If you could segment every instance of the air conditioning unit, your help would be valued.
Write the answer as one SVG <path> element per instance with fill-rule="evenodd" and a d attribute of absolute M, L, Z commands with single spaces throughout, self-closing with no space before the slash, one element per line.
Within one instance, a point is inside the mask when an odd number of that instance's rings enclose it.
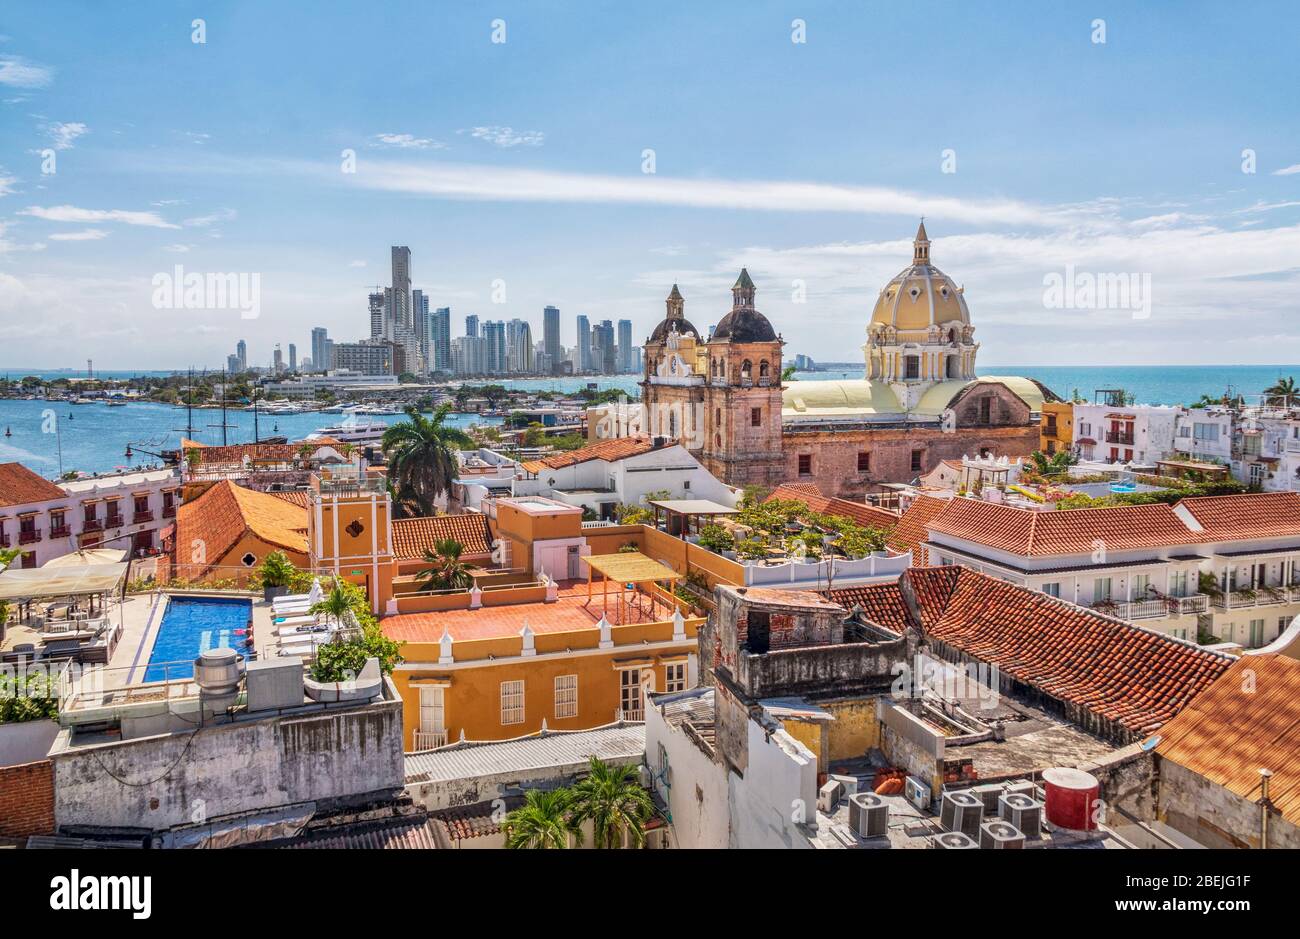
<path fill-rule="evenodd" d="M 1004 785 L 998 783 L 993 784 L 984 784 L 972 787 L 968 791 L 980 798 L 983 805 L 985 817 L 994 818 L 998 813 L 999 800 L 1005 791 Z"/>
<path fill-rule="evenodd" d="M 1030 840 L 1037 840 L 1041 835 L 1041 822 L 1042 804 L 1029 796 L 1017 793 L 1008 793 L 999 800 L 999 817 L 1019 829 Z"/>
<path fill-rule="evenodd" d="M 849 798 L 849 827 L 862 838 L 883 837 L 887 835 L 889 820 L 889 807 L 882 797 L 870 792 L 852 794 Z"/>
<path fill-rule="evenodd" d="M 1024 780 L 1006 784 L 1004 788 L 1004 794 L 1020 794 L 1034 799 L 1037 787 L 1032 781 Z"/>
<path fill-rule="evenodd" d="M 851 796 L 859 791 L 859 781 L 857 777 L 846 775 L 830 774 L 828 778 L 841 784 L 845 796 Z"/>
<path fill-rule="evenodd" d="M 979 835 L 979 847 L 989 849 L 1023 849 L 1025 842 L 1025 836 L 1018 828 L 1006 821 L 995 819 L 981 824 Z"/>
<path fill-rule="evenodd" d="M 843 787 L 838 781 L 828 780 L 820 789 L 818 795 L 818 809 L 828 815 L 833 813 L 843 793 Z"/>
<path fill-rule="evenodd" d="M 932 794 L 930 785 L 919 777 L 913 776 L 907 776 L 904 791 L 906 800 L 917 809 L 928 812 L 932 802 Z"/>
<path fill-rule="evenodd" d="M 939 849 L 979 849 L 978 843 L 965 833 L 948 831 L 930 837 L 930 846 Z"/>
<path fill-rule="evenodd" d="M 941 804 L 941 825 L 950 832 L 962 831 L 973 839 L 978 836 L 984 813 L 983 804 L 979 797 L 967 791 L 944 792 Z"/>

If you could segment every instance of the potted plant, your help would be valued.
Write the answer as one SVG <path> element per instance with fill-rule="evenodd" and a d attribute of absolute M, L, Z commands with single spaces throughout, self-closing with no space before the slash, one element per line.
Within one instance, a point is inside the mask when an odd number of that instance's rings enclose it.
<path fill-rule="evenodd" d="M 697 543 L 703 548 L 717 554 L 723 554 L 735 548 L 735 539 L 723 526 L 716 524 L 706 524 L 700 528 Z"/>
<path fill-rule="evenodd" d="M 283 551 L 273 551 L 266 556 L 258 570 L 258 574 L 262 585 L 264 600 L 269 603 L 275 598 L 287 594 L 290 586 L 298 571 Z"/>

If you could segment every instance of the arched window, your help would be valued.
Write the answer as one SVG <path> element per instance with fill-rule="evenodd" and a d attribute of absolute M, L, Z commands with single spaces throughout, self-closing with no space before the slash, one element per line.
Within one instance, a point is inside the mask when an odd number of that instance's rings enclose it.
<path fill-rule="evenodd" d="M 668 435 L 670 440 L 676 440 L 678 436 L 677 419 L 677 414 L 675 410 L 670 409 L 669 414 L 669 433 Z"/>
<path fill-rule="evenodd" d="M 770 367 L 767 360 L 763 360 L 760 362 L 759 375 L 760 378 L 765 378 L 769 377 L 770 371 Z"/>
<path fill-rule="evenodd" d="M 752 362 L 746 358 L 741 365 L 741 380 L 750 380 L 752 377 Z"/>

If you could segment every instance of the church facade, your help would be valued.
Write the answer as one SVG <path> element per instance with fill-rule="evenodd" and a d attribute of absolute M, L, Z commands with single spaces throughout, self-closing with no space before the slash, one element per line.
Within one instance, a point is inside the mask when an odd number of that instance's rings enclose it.
<path fill-rule="evenodd" d="M 1039 412 L 1057 397 L 1035 380 L 1012 376 L 976 376 L 975 365 L 978 348 L 962 288 L 930 263 L 930 243 L 922 222 L 914 241 L 912 263 L 880 289 L 867 329 L 862 380 L 781 382 L 783 340 L 756 307 L 756 287 L 745 269 L 732 289 L 733 305 L 707 339 L 685 318 L 685 302 L 675 284 L 668 298 L 666 315 L 643 345 L 642 414 L 646 431 L 680 441 L 715 475 L 734 486 L 756 484 L 771 487 L 790 481 L 814 482 L 825 494 L 859 498 L 887 482 L 910 482 L 945 460 L 980 454 L 1023 458 L 1039 447 Z"/>

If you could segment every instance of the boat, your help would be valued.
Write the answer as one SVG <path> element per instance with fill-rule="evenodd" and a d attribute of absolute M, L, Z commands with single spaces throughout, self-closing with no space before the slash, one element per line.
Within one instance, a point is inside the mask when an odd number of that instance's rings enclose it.
<path fill-rule="evenodd" d="M 352 410 L 344 420 L 336 425 L 320 428 L 303 439 L 307 442 L 328 438 L 351 444 L 371 444 L 379 442 L 388 428 L 388 424 L 369 415 Z"/>

